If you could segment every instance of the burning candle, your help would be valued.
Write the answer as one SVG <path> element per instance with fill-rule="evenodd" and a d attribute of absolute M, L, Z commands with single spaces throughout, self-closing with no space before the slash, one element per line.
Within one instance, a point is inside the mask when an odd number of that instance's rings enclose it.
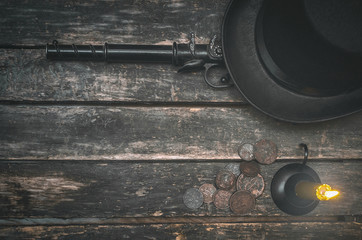
<path fill-rule="evenodd" d="M 295 189 L 296 195 L 300 198 L 312 200 L 319 200 L 324 201 L 329 200 L 338 196 L 339 195 L 339 191 L 335 190 L 331 190 L 333 189 L 327 184 L 322 184 L 313 182 L 301 181 L 296 185 Z"/>
<path fill-rule="evenodd" d="M 322 184 L 318 175 L 313 169 L 306 165 L 308 158 L 308 148 L 306 144 L 300 144 L 300 146 L 304 148 L 304 159 L 303 164 L 294 163 L 286 165 L 277 171 L 272 180 L 271 185 L 271 195 L 276 206 L 286 213 L 293 215 L 304 215 L 314 210 L 320 201 L 329 200 L 338 196 L 339 192 L 332 189 L 328 184 Z"/>

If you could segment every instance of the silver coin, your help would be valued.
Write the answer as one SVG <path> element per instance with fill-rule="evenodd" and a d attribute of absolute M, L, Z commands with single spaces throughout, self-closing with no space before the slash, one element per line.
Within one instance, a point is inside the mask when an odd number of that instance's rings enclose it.
<path fill-rule="evenodd" d="M 226 165 L 225 168 L 227 170 L 231 172 L 236 176 L 234 177 L 238 177 L 241 174 L 240 169 L 240 164 L 238 163 L 230 163 Z"/>
<path fill-rule="evenodd" d="M 244 144 L 239 148 L 238 153 L 241 159 L 246 161 L 250 161 L 254 159 L 254 146 L 251 144 L 248 143 Z"/>
<path fill-rule="evenodd" d="M 191 189 L 187 189 L 183 196 L 183 201 L 186 206 L 187 207 L 191 209 L 196 209 L 200 207 L 203 203 L 204 199 L 203 198 L 203 194 L 198 190 L 200 189 L 193 188 L 189 188 Z"/>

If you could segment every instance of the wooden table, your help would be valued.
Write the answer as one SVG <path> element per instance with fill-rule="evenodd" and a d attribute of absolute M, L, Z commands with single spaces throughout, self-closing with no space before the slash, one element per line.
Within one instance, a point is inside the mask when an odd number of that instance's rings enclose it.
<path fill-rule="evenodd" d="M 191 31 L 196 33 L 198 43 L 207 43 L 214 33 L 219 34 L 222 19 L 228 0 L 158 1 L 153 0 L 89 1 L 70 0 L 60 2 L 52 0 L 3 0 L 0 4 L 0 176 L 0 238 L 103 239 L 115 238 L 146 239 L 331 239 L 361 239 L 362 190 L 362 113 L 323 123 L 309 124 L 291 124 L 275 120 L 261 113 L 243 101 L 236 89 L 214 90 L 203 83 L 202 72 L 179 74 L 174 66 L 151 64 L 114 64 L 86 62 L 58 62 L 45 60 L 44 45 L 56 39 L 61 43 L 94 44 L 113 43 L 146 44 L 170 44 L 174 41 L 185 43 Z M 228 163 L 240 161 L 236 151 L 242 143 L 252 143 L 265 138 L 273 141 L 279 146 L 279 157 L 275 164 L 260 167 L 266 183 L 265 193 L 257 199 L 255 211 L 245 216 L 238 216 L 227 210 L 218 210 L 212 205 L 203 205 L 199 210 L 189 210 L 181 200 L 186 189 L 214 182 L 215 174 Z M 321 203 L 313 212 L 301 217 L 288 216 L 275 206 L 270 195 L 270 182 L 277 170 L 288 163 L 301 162 L 302 152 L 297 145 L 302 142 L 308 144 L 310 151 L 309 166 L 315 169 L 323 181 L 341 190 L 340 199 Z"/>

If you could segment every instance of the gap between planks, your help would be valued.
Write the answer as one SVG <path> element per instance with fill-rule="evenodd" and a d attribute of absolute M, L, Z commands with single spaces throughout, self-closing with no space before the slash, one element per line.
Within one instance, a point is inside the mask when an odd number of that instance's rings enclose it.
<path fill-rule="evenodd" d="M 52 218 L 32 218 L 16 219 L 12 218 L 6 219 L 0 219 L 0 226 L 17 226 L 62 225 L 62 226 L 69 225 L 112 225 L 125 224 L 129 225 L 146 224 L 199 224 L 222 223 L 298 223 L 305 222 L 303 223 L 318 222 L 318 223 L 325 222 L 359 222 L 360 216 L 286 216 L 288 217 L 281 216 L 269 217 L 265 216 L 255 217 L 250 217 L 245 217 L 136 217 L 114 218 L 72 218 L 68 219 Z"/>
<path fill-rule="evenodd" d="M 179 164 L 181 163 L 179 159 L 149 159 L 151 160 L 143 159 L 145 160 L 139 159 L 135 160 L 113 159 L 98 160 L 94 159 L 75 160 L 69 159 L 28 159 L 26 158 L 22 159 L 0 158 L 0 164 L 38 164 L 41 162 L 73 163 L 80 164 L 90 163 L 101 164 L 106 164 L 110 163 L 115 164 L 119 163 L 120 164 L 130 163 L 135 164 L 139 163 L 140 164 L 145 163 L 149 164 L 153 164 L 164 163 L 162 164 L 171 163 L 175 163 Z M 240 163 L 241 159 L 239 158 L 231 159 L 208 159 L 182 159 L 182 163 L 225 163 L 226 160 L 228 164 L 229 163 Z M 329 159 L 327 160 L 323 158 L 308 158 L 308 163 L 360 163 L 362 160 L 362 158 L 350 159 L 352 158 L 344 159 Z M 293 163 L 303 163 L 303 158 L 285 158 L 281 159 L 277 159 L 274 163 L 286 163 L 284 164 Z"/>

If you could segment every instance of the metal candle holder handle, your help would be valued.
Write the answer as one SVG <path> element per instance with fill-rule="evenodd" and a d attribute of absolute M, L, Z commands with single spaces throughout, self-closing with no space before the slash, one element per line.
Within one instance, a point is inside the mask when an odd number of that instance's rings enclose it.
<path fill-rule="evenodd" d="M 287 165 L 281 168 L 274 176 L 272 180 L 271 187 L 271 195 L 275 204 L 280 209 L 284 212 L 291 215 L 302 215 L 306 214 L 310 212 L 318 206 L 319 200 L 306 199 L 298 197 L 296 193 L 296 187 L 298 183 L 302 182 L 321 183 L 320 179 L 317 173 L 311 168 L 306 165 L 308 158 L 308 148 L 306 144 L 303 143 L 299 145 L 304 148 L 304 159 L 302 164 L 296 163 Z"/>

